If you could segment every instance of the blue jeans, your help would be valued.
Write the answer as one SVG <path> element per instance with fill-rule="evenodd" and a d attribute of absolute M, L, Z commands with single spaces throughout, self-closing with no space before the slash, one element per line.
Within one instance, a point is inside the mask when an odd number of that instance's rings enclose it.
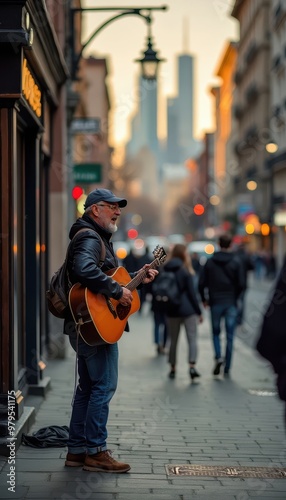
<path fill-rule="evenodd" d="M 118 373 L 118 344 L 106 344 L 93 347 L 89 346 L 79 338 L 78 347 L 78 370 L 79 382 L 75 393 L 69 431 L 68 450 L 71 453 L 83 453 L 94 454 L 107 449 L 106 441 L 107 437 L 107 423 L 109 411 L 109 403 L 113 396 L 117 387 Z M 69 339 L 74 350 L 76 351 L 76 339 Z"/>
<path fill-rule="evenodd" d="M 167 339 L 167 331 L 166 316 L 164 312 L 158 311 L 154 311 L 154 343 L 161 346 L 165 347 Z"/>
<path fill-rule="evenodd" d="M 245 290 L 240 293 L 240 294 L 237 301 L 237 325 L 242 325 L 244 318 L 245 300 L 246 294 L 246 290 Z"/>
<path fill-rule="evenodd" d="M 223 317 L 225 319 L 226 341 L 225 361 L 225 365 L 224 370 L 226 374 L 229 370 L 231 365 L 232 354 L 233 348 L 233 342 L 237 320 L 237 307 L 233 305 L 216 304 L 211 306 L 211 316 L 213 335 L 213 342 L 215 354 L 215 358 L 218 359 L 222 358 L 221 353 L 220 337 L 221 327 L 221 321 Z"/>

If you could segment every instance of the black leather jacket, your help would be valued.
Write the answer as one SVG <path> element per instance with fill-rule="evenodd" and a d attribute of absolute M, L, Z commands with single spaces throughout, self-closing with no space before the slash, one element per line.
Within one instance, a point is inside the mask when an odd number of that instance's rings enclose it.
<path fill-rule="evenodd" d="M 72 284 L 79 282 L 93 293 L 104 293 L 107 297 L 111 297 L 118 300 L 122 295 L 122 287 L 114 280 L 105 274 L 108 270 L 118 267 L 118 261 L 113 249 L 113 245 L 110 241 L 112 234 L 107 231 L 96 223 L 93 219 L 85 214 L 75 222 L 71 228 L 69 235 L 70 239 L 81 229 L 90 227 L 91 231 L 84 231 L 71 242 L 68 258 L 68 268 L 69 278 Z M 76 337 L 75 326 L 70 311 L 64 323 L 64 333 Z M 99 265 L 102 248 L 101 242 L 94 230 L 100 235 L 104 244 L 106 253 L 104 263 L 101 268 Z M 135 273 L 130 273 L 131 279 Z"/>
<path fill-rule="evenodd" d="M 84 286 L 94 293 L 103 293 L 107 296 L 117 299 L 121 298 L 122 294 L 122 289 L 120 285 L 105 274 L 106 271 L 118 267 L 118 261 L 114 253 L 112 243 L 110 242 L 111 234 L 97 224 L 87 215 L 83 215 L 83 217 L 77 220 L 71 228 L 69 236 L 71 240 L 76 233 L 81 229 L 86 228 L 91 228 L 91 231 L 84 231 L 73 240 L 69 251 L 68 265 L 68 269 L 70 280 L 72 284 L 79 282 Z M 98 265 L 100 260 L 102 245 L 96 233 L 101 237 L 105 246 L 106 254 L 104 263 L 101 269 Z"/>

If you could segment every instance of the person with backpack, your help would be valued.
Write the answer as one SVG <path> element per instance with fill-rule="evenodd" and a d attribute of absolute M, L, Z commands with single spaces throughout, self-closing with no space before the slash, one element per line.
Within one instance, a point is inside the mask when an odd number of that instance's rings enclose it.
<path fill-rule="evenodd" d="M 197 345 L 197 323 L 199 317 L 199 322 L 203 321 L 201 309 L 199 305 L 194 287 L 190 257 L 185 244 L 175 244 L 170 253 L 168 261 L 164 266 L 163 271 L 153 283 L 153 294 L 161 296 L 161 301 L 165 310 L 167 322 L 167 328 L 170 344 L 168 361 L 170 365 L 169 378 L 174 379 L 176 374 L 177 354 L 177 347 L 181 326 L 184 325 L 188 346 L 188 356 L 189 374 L 192 380 L 200 376 L 196 368 L 198 350 Z M 158 285 L 163 276 L 165 283 L 161 292 L 156 291 L 156 282 L 158 279 Z"/>
<path fill-rule="evenodd" d="M 233 349 L 233 342 L 235 331 L 237 324 L 237 314 L 238 310 L 237 303 L 239 297 L 246 286 L 244 270 L 240 260 L 231 250 L 232 237 L 228 234 L 224 234 L 219 237 L 219 242 L 220 250 L 214 253 L 212 257 L 208 259 L 202 270 L 199 280 L 199 292 L 201 296 L 202 302 L 205 308 L 210 307 L 212 330 L 213 344 L 215 356 L 215 365 L 213 371 L 213 375 L 219 375 L 221 370 L 222 365 L 224 365 L 224 376 L 229 376 L 231 365 Z M 222 356 L 220 339 L 221 323 L 223 318 L 225 320 L 226 340 L 226 347 L 224 359 Z"/>
<path fill-rule="evenodd" d="M 72 412 L 69 429 L 68 450 L 65 465 L 71 467 L 83 466 L 84 470 L 90 471 L 114 473 L 124 473 L 130 469 L 130 465 L 115 460 L 107 448 L 107 423 L 109 411 L 109 404 L 116 390 L 118 379 L 118 343 L 104 343 L 92 346 L 85 342 L 77 330 L 77 326 L 69 309 L 64 322 L 64 333 L 68 335 L 72 348 L 77 352 L 77 365 L 79 381 L 73 399 Z M 123 306 L 129 306 L 133 299 L 132 293 L 127 287 L 123 286 L 106 273 L 110 270 L 118 267 L 118 262 L 114 252 L 111 240 L 112 234 L 116 232 L 118 220 L 121 214 L 121 210 L 127 205 L 127 200 L 117 197 L 108 189 L 96 189 L 87 196 L 85 203 L 85 212 L 72 226 L 70 230 L 71 244 L 69 248 L 67 260 L 67 269 L 69 280 L 72 284 L 79 283 L 95 294 L 115 299 Z M 159 272 L 145 264 L 142 283 L 150 283 Z M 100 262 L 102 254 L 102 241 L 105 247 L 104 263 Z M 82 231 L 75 239 L 74 235 L 84 228 L 89 230 Z"/>
<path fill-rule="evenodd" d="M 237 306 L 238 310 L 237 315 L 237 325 L 242 326 L 244 321 L 247 286 L 249 272 L 254 270 L 254 262 L 252 256 L 247 252 L 243 243 L 242 243 L 236 248 L 235 254 L 240 261 L 244 274 L 245 283 L 245 287 L 240 294 L 237 301 Z"/>
<path fill-rule="evenodd" d="M 165 351 L 167 343 L 168 334 L 167 330 L 166 311 L 166 305 L 164 299 L 163 299 L 166 294 L 165 287 L 165 281 L 163 269 L 162 267 L 159 271 L 159 275 L 150 285 L 150 292 L 152 297 L 151 304 L 151 310 L 153 314 L 154 327 L 153 331 L 154 337 L 154 341 L 156 349 L 158 355 L 165 354 Z"/>

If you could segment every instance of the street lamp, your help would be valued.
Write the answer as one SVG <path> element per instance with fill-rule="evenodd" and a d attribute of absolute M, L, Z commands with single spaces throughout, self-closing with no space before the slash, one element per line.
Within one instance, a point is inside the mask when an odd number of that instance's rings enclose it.
<path fill-rule="evenodd" d="M 77 76 L 79 68 L 79 64 L 85 50 L 98 34 L 111 23 L 120 18 L 130 15 L 140 17 L 147 23 L 148 29 L 148 45 L 143 58 L 140 60 L 144 79 L 154 79 L 157 75 L 158 65 L 161 61 L 152 47 L 151 25 L 152 21 L 151 13 L 154 11 L 167 11 L 167 5 L 155 7 L 86 7 L 71 7 L 69 12 L 70 18 L 69 60 L 71 77 L 68 82 L 67 93 L 68 128 L 67 151 L 69 165 L 73 165 L 72 140 L 73 134 L 71 127 L 74 112 L 78 102 L 78 93 L 73 88 L 73 83 L 78 79 Z M 116 12 L 116 14 L 109 18 L 95 29 L 89 37 L 83 44 L 80 40 L 81 30 L 81 25 L 77 24 L 78 20 L 81 24 L 82 15 L 79 20 L 74 16 L 88 12 Z M 72 176 L 68 176 L 68 191 L 71 191 L 73 182 Z M 72 222 L 72 210 L 68 210 L 69 226 Z"/>
<path fill-rule="evenodd" d="M 269 140 L 265 146 L 266 151 L 271 154 L 273 154 L 277 152 L 278 148 L 278 146 L 274 139 L 269 139 Z"/>
<path fill-rule="evenodd" d="M 166 59 L 161 59 L 157 57 L 157 52 L 153 50 L 151 33 L 148 37 L 148 47 L 144 53 L 144 57 L 140 59 L 136 59 L 135 62 L 139 62 L 141 65 L 142 73 L 142 77 L 147 80 L 157 80 L 158 67 L 160 62 L 164 62 Z"/>
<path fill-rule="evenodd" d="M 166 11 L 168 6 L 164 5 L 160 7 L 111 7 L 85 8 L 79 7 L 70 9 L 71 45 L 71 76 L 72 80 L 76 79 L 78 69 L 80 60 L 85 49 L 97 35 L 99 32 L 112 22 L 124 16 L 135 15 L 144 19 L 148 26 L 148 46 L 144 53 L 144 57 L 135 61 L 141 63 L 143 78 L 154 80 L 157 76 L 158 64 L 165 60 L 157 58 L 157 53 L 153 49 L 152 45 L 151 28 L 152 19 L 151 14 L 152 11 Z M 97 11 L 119 11 L 119 13 L 110 18 L 99 26 L 82 46 L 79 52 L 76 51 L 75 28 L 74 15 L 79 12 L 95 12 Z"/>

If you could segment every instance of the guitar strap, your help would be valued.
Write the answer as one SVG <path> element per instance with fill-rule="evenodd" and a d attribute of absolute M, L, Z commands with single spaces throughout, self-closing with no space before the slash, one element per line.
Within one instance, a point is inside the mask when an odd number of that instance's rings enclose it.
<path fill-rule="evenodd" d="M 101 243 L 101 252 L 100 259 L 98 265 L 100 268 L 104 264 L 106 253 L 105 245 L 104 244 L 102 239 L 98 233 L 98 232 L 91 228 L 88 227 L 80 229 L 74 236 L 73 235 L 72 242 L 81 232 L 88 231 L 92 231 L 97 234 L 98 237 Z"/>

